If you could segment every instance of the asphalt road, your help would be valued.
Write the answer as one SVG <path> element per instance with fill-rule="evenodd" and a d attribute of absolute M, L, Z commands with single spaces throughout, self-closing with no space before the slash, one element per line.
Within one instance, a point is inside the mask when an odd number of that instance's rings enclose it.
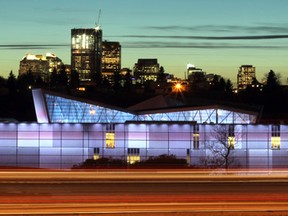
<path fill-rule="evenodd" d="M 61 214 L 91 215 L 103 213 L 117 215 L 125 214 L 138 215 L 175 215 L 224 215 L 248 215 L 283 215 L 288 214 L 288 180 L 286 172 L 268 173 L 264 172 L 258 173 L 223 173 L 175 171 L 146 171 L 128 172 L 118 171 L 98 172 L 43 172 L 31 171 L 26 172 L 2 171 L 0 175 L 0 214 L 32 214 L 41 215 L 50 214 L 54 215 Z"/>

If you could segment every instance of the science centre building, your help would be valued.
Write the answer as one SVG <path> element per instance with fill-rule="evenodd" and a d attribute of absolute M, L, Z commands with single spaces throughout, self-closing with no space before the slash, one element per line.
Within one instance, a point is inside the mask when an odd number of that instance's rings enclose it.
<path fill-rule="evenodd" d="M 188 165 L 195 166 L 204 166 L 218 154 L 227 150 L 229 146 L 229 157 L 233 159 L 234 166 L 244 168 L 280 168 L 287 167 L 288 161 L 288 125 L 276 125 L 258 124 L 259 112 L 220 105 L 195 106 L 189 107 L 168 103 L 163 96 L 158 96 L 147 101 L 126 109 L 110 106 L 100 103 L 34 88 L 33 93 L 34 105 L 38 122 L 32 123 L 0 123 L 0 166 L 32 167 L 45 168 L 67 169 L 88 159 L 97 159 L 102 157 L 126 160 L 129 164 L 145 160 L 151 156 L 156 156 L 165 154 L 169 155 L 173 154 L 178 158 L 186 159 Z"/>

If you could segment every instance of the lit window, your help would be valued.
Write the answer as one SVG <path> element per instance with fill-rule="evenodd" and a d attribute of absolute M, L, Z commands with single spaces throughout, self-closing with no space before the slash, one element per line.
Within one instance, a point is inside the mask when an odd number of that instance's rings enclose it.
<path fill-rule="evenodd" d="M 186 149 L 186 158 L 187 164 L 190 164 L 191 160 L 190 155 L 190 149 Z"/>
<path fill-rule="evenodd" d="M 235 130 L 234 125 L 229 125 L 228 128 L 228 141 L 227 139 L 228 143 L 228 148 L 233 149 L 234 149 L 235 145 Z"/>
<path fill-rule="evenodd" d="M 193 137 L 193 148 L 195 149 L 199 149 L 199 134 L 195 134 L 194 132 Z"/>
<path fill-rule="evenodd" d="M 279 137 L 271 137 L 271 143 L 272 149 L 280 149 L 281 138 Z"/>
<path fill-rule="evenodd" d="M 280 133 L 280 125 L 272 125 L 271 141 L 271 148 L 274 149 L 280 149 L 281 140 Z"/>
<path fill-rule="evenodd" d="M 235 137 L 233 136 L 230 137 L 229 135 L 228 140 L 228 148 L 234 149 L 235 145 Z"/>
<path fill-rule="evenodd" d="M 106 148 L 115 148 L 115 124 L 107 124 L 106 127 Z"/>
<path fill-rule="evenodd" d="M 79 87 L 78 90 L 81 91 L 85 91 L 87 89 L 84 87 Z"/>
<path fill-rule="evenodd" d="M 115 148 L 115 133 L 111 132 L 106 132 L 106 148 Z"/>
<path fill-rule="evenodd" d="M 91 115 L 95 115 L 96 114 L 96 110 L 94 109 L 92 105 L 90 105 L 89 114 Z"/>
<path fill-rule="evenodd" d="M 193 148 L 195 149 L 199 149 L 199 136 L 200 138 L 199 131 L 199 125 L 194 125 L 193 128 Z"/>
<path fill-rule="evenodd" d="M 128 155 L 127 157 L 127 161 L 129 164 L 133 164 L 140 161 L 140 156 L 134 155 Z"/>
<path fill-rule="evenodd" d="M 128 148 L 127 163 L 129 164 L 133 164 L 140 161 L 140 149 L 138 148 Z"/>
<path fill-rule="evenodd" d="M 94 148 L 93 159 L 96 160 L 100 158 L 100 149 L 98 148 Z"/>

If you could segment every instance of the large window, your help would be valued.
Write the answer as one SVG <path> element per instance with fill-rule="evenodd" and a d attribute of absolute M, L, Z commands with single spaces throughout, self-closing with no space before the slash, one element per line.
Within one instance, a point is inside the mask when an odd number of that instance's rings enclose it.
<path fill-rule="evenodd" d="M 281 140 L 280 133 L 280 125 L 272 125 L 271 132 L 271 148 L 274 149 L 280 149 Z"/>
<path fill-rule="evenodd" d="M 200 138 L 199 131 L 199 125 L 195 124 L 193 127 L 193 148 L 195 149 L 199 149 L 199 136 Z"/>
<path fill-rule="evenodd" d="M 140 149 L 138 148 L 128 148 L 127 163 L 129 164 L 133 164 L 140 161 Z"/>
<path fill-rule="evenodd" d="M 115 148 L 115 125 L 113 124 L 107 124 L 106 127 L 106 148 Z"/>
<path fill-rule="evenodd" d="M 234 149 L 235 145 L 235 126 L 233 125 L 229 125 L 228 128 L 228 146 L 230 149 Z"/>
<path fill-rule="evenodd" d="M 94 148 L 93 151 L 94 151 L 93 154 L 93 159 L 96 160 L 100 158 L 100 149 L 98 148 Z"/>

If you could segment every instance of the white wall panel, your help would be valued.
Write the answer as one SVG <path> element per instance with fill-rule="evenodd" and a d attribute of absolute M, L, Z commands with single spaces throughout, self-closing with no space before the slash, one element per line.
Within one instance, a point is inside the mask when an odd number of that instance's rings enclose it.
<path fill-rule="evenodd" d="M 70 156 L 74 155 L 73 156 L 77 155 L 81 155 L 81 157 L 83 153 L 83 149 L 81 148 L 62 148 L 62 151 L 61 152 L 63 156 L 66 155 L 72 155 Z"/>
<path fill-rule="evenodd" d="M 1 155 L 0 157 L 3 157 L 1 156 L 4 155 L 16 155 L 17 151 L 16 153 L 16 147 L 4 147 L 0 146 L 0 155 Z M 2 160 L 3 158 L 1 158 Z"/>
<path fill-rule="evenodd" d="M 40 147 L 40 155 L 52 155 L 52 156 L 54 155 L 58 157 L 59 157 L 61 152 L 61 148 L 55 148 L 57 147 L 51 148 L 42 147 L 41 149 Z"/>
<path fill-rule="evenodd" d="M 60 164 L 61 162 L 61 157 L 57 156 L 50 156 L 44 155 L 46 156 L 41 156 L 40 159 L 40 163 L 42 164 L 46 163 L 49 164 L 53 164 L 51 163 L 56 164 Z"/>
<path fill-rule="evenodd" d="M 40 138 L 39 143 L 40 148 L 43 147 L 53 147 L 53 140 L 47 140 L 43 139 L 42 141 Z"/>
<path fill-rule="evenodd" d="M 79 147 L 83 148 L 84 141 L 83 140 L 71 139 L 66 139 L 64 140 L 63 138 L 62 143 L 62 147 L 65 148 L 75 147 Z"/>
<path fill-rule="evenodd" d="M 14 155 L 1 155 L 0 165 L 4 166 L 8 165 L 6 166 L 16 166 L 17 158 L 16 154 Z"/>
<path fill-rule="evenodd" d="M 169 141 L 169 147 L 172 148 L 186 149 L 190 149 L 191 146 L 190 141 L 190 140 L 185 141 L 181 141 L 177 140 L 179 141 Z M 192 146 L 193 148 L 193 145 Z"/>
<path fill-rule="evenodd" d="M 39 156 L 37 155 L 18 155 L 17 159 L 17 163 L 20 164 L 27 164 L 25 165 L 32 164 L 30 165 L 35 164 L 35 165 L 39 164 Z"/>
<path fill-rule="evenodd" d="M 38 155 L 39 153 L 39 148 L 35 147 L 21 147 L 17 149 L 17 151 L 18 155 Z"/>
<path fill-rule="evenodd" d="M 149 142 L 148 142 L 144 139 L 145 140 L 141 139 L 143 140 L 130 140 L 129 138 L 128 142 L 128 146 L 126 147 L 131 148 L 146 148 L 146 145 L 148 149 L 149 147 Z"/>
<path fill-rule="evenodd" d="M 7 138 L 1 139 L 1 136 L 0 138 L 0 146 L 7 147 L 16 147 L 17 145 L 17 141 L 16 137 L 15 139 L 5 139 Z"/>
<path fill-rule="evenodd" d="M 18 139 L 17 145 L 18 143 L 18 147 L 38 147 L 39 145 L 39 141 L 37 140 L 31 140 L 33 139 L 27 140 L 29 139 L 25 140 L 27 139 L 24 140 L 20 139 L 19 141 Z"/>

